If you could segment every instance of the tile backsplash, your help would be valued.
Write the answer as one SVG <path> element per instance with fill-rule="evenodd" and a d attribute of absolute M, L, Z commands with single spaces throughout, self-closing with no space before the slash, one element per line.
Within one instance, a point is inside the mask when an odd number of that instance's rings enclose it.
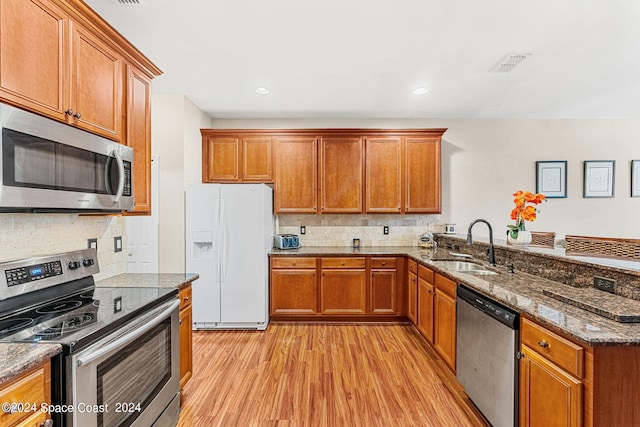
<path fill-rule="evenodd" d="M 300 240 L 302 246 L 351 246 L 354 238 L 359 238 L 361 246 L 417 246 L 419 236 L 428 231 L 437 232 L 443 231 L 443 225 L 440 220 L 440 215 L 399 215 L 395 214 L 367 215 L 326 214 L 319 215 L 287 214 L 277 216 L 277 233 L 288 233 L 300 235 Z M 300 230 L 301 225 L 306 227 L 306 234 L 301 235 Z M 389 226 L 389 234 L 385 235 L 383 231 L 385 226 Z"/>
<path fill-rule="evenodd" d="M 91 238 L 97 238 L 98 246 L 98 261 L 101 272 L 94 279 L 99 280 L 126 272 L 126 250 L 114 254 L 114 236 L 124 236 L 124 218 L 120 216 L 98 216 L 71 214 L 2 214 L 0 216 L 0 261 L 7 261 L 42 255 L 46 255 L 87 248 L 87 240 Z"/>

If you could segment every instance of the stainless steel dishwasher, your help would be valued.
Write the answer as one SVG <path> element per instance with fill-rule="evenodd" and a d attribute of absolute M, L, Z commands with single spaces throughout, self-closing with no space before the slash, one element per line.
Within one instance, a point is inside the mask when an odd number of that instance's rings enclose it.
<path fill-rule="evenodd" d="M 461 284 L 457 290 L 457 328 L 456 332 L 457 340 L 456 352 L 457 364 L 457 377 L 469 397 L 494 427 L 512 427 L 518 425 L 518 365 L 517 356 L 519 337 L 518 313 L 485 296 L 478 293 Z"/>

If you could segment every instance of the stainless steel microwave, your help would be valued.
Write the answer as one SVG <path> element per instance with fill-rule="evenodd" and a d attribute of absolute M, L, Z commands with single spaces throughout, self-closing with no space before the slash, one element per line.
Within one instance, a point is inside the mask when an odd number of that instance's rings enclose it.
<path fill-rule="evenodd" d="M 0 212 L 38 211 L 47 212 L 67 211 L 82 212 L 119 212 L 133 208 L 132 179 L 133 150 L 129 147 L 56 121 L 4 104 L 0 103 Z"/>

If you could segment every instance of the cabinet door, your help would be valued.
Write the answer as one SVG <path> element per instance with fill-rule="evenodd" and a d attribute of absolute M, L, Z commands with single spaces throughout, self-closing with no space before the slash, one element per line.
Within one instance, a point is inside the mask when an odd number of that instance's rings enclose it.
<path fill-rule="evenodd" d="M 418 302 L 417 327 L 420 332 L 431 345 L 434 341 L 434 297 L 435 293 L 433 285 L 421 278 L 418 278 Z"/>
<path fill-rule="evenodd" d="M 438 289 L 435 290 L 434 312 L 434 347 L 438 353 L 448 366 L 455 372 L 456 340 L 456 301 Z"/>
<path fill-rule="evenodd" d="M 237 137 L 212 137 L 204 136 L 205 140 L 203 146 L 203 182 L 239 181 L 239 157 L 240 139 Z"/>
<path fill-rule="evenodd" d="M 385 270 L 372 270 L 370 274 L 370 300 L 371 314 L 395 315 L 397 313 L 396 282 L 397 274 L 395 269 L 389 269 Z"/>
<path fill-rule="evenodd" d="M 402 183 L 401 138 L 366 138 L 365 143 L 365 204 L 367 213 L 401 213 L 402 201 L 402 193 L 401 189 Z"/>
<path fill-rule="evenodd" d="M 261 182 L 267 183 L 273 182 L 272 153 L 272 137 L 251 137 L 242 139 L 242 181 Z"/>
<path fill-rule="evenodd" d="M 550 427 L 576 427 L 582 425 L 582 383 L 528 347 L 523 344 L 522 349 L 524 357 L 520 359 L 520 425 L 524 427 L 535 427 L 539 426 Z"/>
<path fill-rule="evenodd" d="M 275 160 L 276 175 L 274 197 L 274 213 L 317 213 L 317 142 L 315 137 L 290 137 L 288 138 L 277 138 L 275 145 Z"/>
<path fill-rule="evenodd" d="M 134 152 L 133 186 L 134 204 L 133 213 L 140 214 L 151 214 L 151 110 L 150 105 L 151 81 L 148 77 L 132 66 L 127 65 L 127 120 L 126 145 L 130 146 Z"/>
<path fill-rule="evenodd" d="M 123 84 L 123 61 L 117 53 L 80 25 L 71 23 L 72 46 L 71 63 L 71 107 L 75 114 L 68 116 L 72 123 L 89 131 L 119 141 L 121 140 L 123 98 L 122 94 Z"/>
<path fill-rule="evenodd" d="M 278 270 L 274 269 L 271 271 L 270 300 L 270 311 L 271 315 L 315 315 L 317 312 L 317 283 L 315 270 L 291 269 L 286 269 Z"/>
<path fill-rule="evenodd" d="M 180 311 L 179 317 L 180 321 L 180 329 L 179 333 L 180 337 L 180 389 L 182 390 L 191 377 L 192 375 L 192 307 L 190 304 L 188 307 Z"/>
<path fill-rule="evenodd" d="M 441 213 L 441 180 L 440 157 L 440 137 L 425 137 L 423 138 L 406 138 L 405 145 L 405 213 Z"/>
<path fill-rule="evenodd" d="M 0 5 L 0 86 L 0 98 L 13 102 L 45 115 L 60 120 L 65 120 L 65 110 L 68 103 L 68 70 L 66 66 L 68 62 L 68 20 L 63 11 L 49 2 L 34 0 L 1 0 Z"/>
<path fill-rule="evenodd" d="M 414 325 L 416 325 L 418 317 L 417 313 L 418 291 L 418 281 L 416 273 L 409 272 L 408 277 L 408 306 L 407 315 Z"/>
<path fill-rule="evenodd" d="M 362 315 L 366 314 L 366 274 L 365 270 L 357 270 L 345 269 L 343 270 L 323 270 L 321 277 L 321 310 L 322 314 L 335 315 Z"/>
<path fill-rule="evenodd" d="M 329 137 L 321 139 L 320 152 L 320 181 L 320 189 L 321 209 L 322 213 L 363 213 L 363 148 L 362 139 L 358 137 Z"/>

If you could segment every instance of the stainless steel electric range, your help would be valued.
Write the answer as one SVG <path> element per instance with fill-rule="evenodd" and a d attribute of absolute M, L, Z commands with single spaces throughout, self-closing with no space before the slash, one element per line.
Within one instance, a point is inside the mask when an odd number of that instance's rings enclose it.
<path fill-rule="evenodd" d="M 99 272 L 95 248 L 55 255 L 0 263 L 0 342 L 60 343 L 64 351 L 52 360 L 52 415 L 55 426 L 92 427 L 137 426 L 175 426 L 178 420 L 179 408 L 179 305 L 177 289 L 157 288 L 100 288 L 95 286 L 93 275 Z"/>

